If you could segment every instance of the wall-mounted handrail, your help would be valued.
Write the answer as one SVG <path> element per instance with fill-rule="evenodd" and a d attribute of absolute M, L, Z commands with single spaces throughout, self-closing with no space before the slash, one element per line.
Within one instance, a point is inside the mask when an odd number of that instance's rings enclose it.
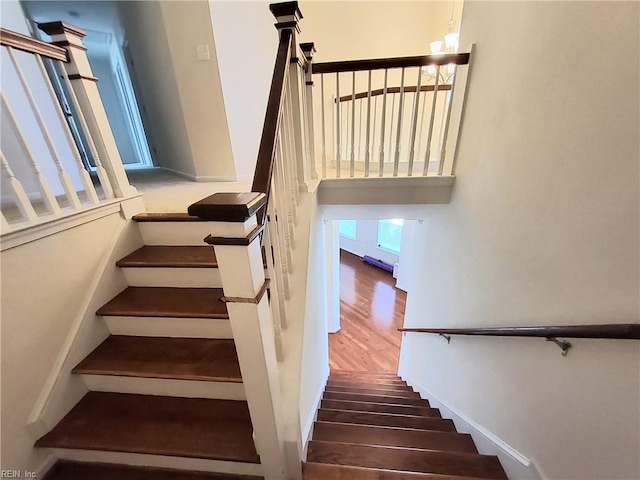
<path fill-rule="evenodd" d="M 397 330 L 402 332 L 425 333 L 448 335 L 466 335 L 489 336 L 554 338 L 558 337 L 569 338 L 612 339 L 625 339 L 640 340 L 640 324 L 599 324 L 593 325 L 549 326 L 509 327 L 463 328 L 402 328 Z"/>
<path fill-rule="evenodd" d="M 9 30 L 4 28 L 0 28 L 0 45 L 11 47 L 28 53 L 41 55 L 52 59 L 67 62 L 69 61 L 67 52 L 64 48 Z"/>
<path fill-rule="evenodd" d="M 470 53 L 457 53 L 453 54 L 446 54 L 402 57 L 373 59 L 355 60 L 331 62 L 312 63 L 312 73 L 317 74 L 336 73 L 401 68 L 431 66 L 440 66 L 452 64 L 459 65 L 465 65 L 469 63 Z"/>

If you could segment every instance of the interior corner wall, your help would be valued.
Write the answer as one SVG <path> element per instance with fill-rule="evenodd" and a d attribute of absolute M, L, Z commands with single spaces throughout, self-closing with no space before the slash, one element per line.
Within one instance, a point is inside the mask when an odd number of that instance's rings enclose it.
<path fill-rule="evenodd" d="M 639 163 L 639 3 L 631 2 L 467 2 L 463 17 L 462 44 L 476 43 L 458 153 L 455 187 L 451 205 L 425 209 L 425 223 L 416 235 L 418 282 L 408 295 L 405 326 L 453 327 L 563 325 L 636 322 L 639 317 L 640 212 Z M 541 339 L 453 337 L 450 345 L 437 335 L 407 334 L 402 345 L 402 373 L 425 391 L 533 461 L 544 478 L 581 479 L 640 479 L 640 341 L 571 339 L 573 347 L 564 358 L 556 346 Z"/>
<path fill-rule="evenodd" d="M 146 118 L 145 125 L 149 127 L 158 165 L 175 171 L 193 180 L 204 181 L 236 181 L 236 175 L 231 148 L 209 11 L 208 2 L 194 1 L 133 1 L 119 3 L 120 15 L 134 66 L 132 74 L 137 78 Z M 197 45 L 208 46 L 210 60 L 201 61 L 196 58 Z"/>

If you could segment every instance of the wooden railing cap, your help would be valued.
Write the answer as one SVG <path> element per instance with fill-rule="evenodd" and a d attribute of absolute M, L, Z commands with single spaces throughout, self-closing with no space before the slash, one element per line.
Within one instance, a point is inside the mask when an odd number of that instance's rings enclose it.
<path fill-rule="evenodd" d="M 289 2 L 285 2 L 270 4 L 269 8 L 272 13 L 276 18 L 280 17 L 293 16 L 298 19 L 302 19 L 303 17 L 298 5 L 298 1 L 291 1 Z"/>
<path fill-rule="evenodd" d="M 82 38 L 82 37 L 86 36 L 86 32 L 79 28 L 61 21 L 57 21 L 53 22 L 39 23 L 38 28 L 47 34 L 51 36 L 66 33 Z"/>
<path fill-rule="evenodd" d="M 6 46 L 14 48 L 28 53 L 44 55 L 49 58 L 66 62 L 68 61 L 67 51 L 63 48 L 57 46 L 5 28 L 0 28 L 0 44 Z"/>
<path fill-rule="evenodd" d="M 189 215 L 195 216 L 202 219 L 211 221 L 232 222 L 243 222 L 252 216 L 261 208 L 266 204 L 267 197 L 264 193 L 254 192 L 246 192 L 244 193 L 217 193 L 203 199 L 189 206 L 188 211 Z"/>

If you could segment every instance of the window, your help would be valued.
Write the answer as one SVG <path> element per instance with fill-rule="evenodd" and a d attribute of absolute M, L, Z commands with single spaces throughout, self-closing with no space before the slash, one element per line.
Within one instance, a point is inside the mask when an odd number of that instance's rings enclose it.
<path fill-rule="evenodd" d="M 339 231 L 340 235 L 342 235 L 354 240 L 356 239 L 356 220 L 339 220 Z"/>
<path fill-rule="evenodd" d="M 378 225 L 378 240 L 377 238 L 378 247 L 396 254 L 400 254 L 400 248 L 402 235 L 402 231 L 404 220 L 402 219 L 389 219 L 387 220 L 379 220 Z"/>

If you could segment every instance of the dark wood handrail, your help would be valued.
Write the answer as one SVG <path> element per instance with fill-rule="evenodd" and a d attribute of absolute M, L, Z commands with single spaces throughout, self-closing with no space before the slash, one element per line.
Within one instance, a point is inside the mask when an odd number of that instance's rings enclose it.
<path fill-rule="evenodd" d="M 0 45 L 11 47 L 28 53 L 41 55 L 53 59 L 65 62 L 68 62 L 67 51 L 63 48 L 51 44 L 4 28 L 0 28 Z"/>
<path fill-rule="evenodd" d="M 365 71 L 373 70 L 399 68 L 418 67 L 432 65 L 445 65 L 449 64 L 464 65 L 469 64 L 470 53 L 457 53 L 455 54 L 447 54 L 405 57 L 378 59 L 355 60 L 334 62 L 315 63 L 311 66 L 313 74 Z"/>
<path fill-rule="evenodd" d="M 267 197 L 267 202 L 270 194 L 271 184 L 276 147 L 277 134 L 281 117 L 281 111 L 284 99 L 286 82 L 291 52 L 292 35 L 290 30 L 286 29 L 281 31 L 280 38 L 265 117 L 252 186 L 252 191 L 264 193 Z M 258 223 L 263 223 L 267 217 L 264 210 L 258 214 Z"/>
<path fill-rule="evenodd" d="M 430 92 L 435 90 L 435 85 L 423 85 L 419 88 L 421 92 Z M 401 88 L 399 87 L 387 87 L 387 94 L 395 94 L 400 92 Z M 360 92 L 355 94 L 355 100 L 368 98 L 368 92 Z M 417 86 L 405 86 L 403 90 L 406 93 L 415 93 L 417 89 Z M 438 86 L 438 91 L 447 91 L 451 90 L 451 84 L 442 84 Z M 379 96 L 384 94 L 384 89 L 376 89 L 371 91 L 371 97 Z M 353 99 L 353 95 L 345 95 L 340 97 L 339 102 L 351 101 Z"/>
<path fill-rule="evenodd" d="M 515 327 L 460 328 L 402 328 L 397 330 L 405 332 L 430 333 L 444 335 L 462 335 L 495 336 L 513 337 L 570 338 L 611 339 L 629 339 L 636 340 L 640 339 L 640 324 L 600 324 L 596 325 L 547 326 Z"/>

